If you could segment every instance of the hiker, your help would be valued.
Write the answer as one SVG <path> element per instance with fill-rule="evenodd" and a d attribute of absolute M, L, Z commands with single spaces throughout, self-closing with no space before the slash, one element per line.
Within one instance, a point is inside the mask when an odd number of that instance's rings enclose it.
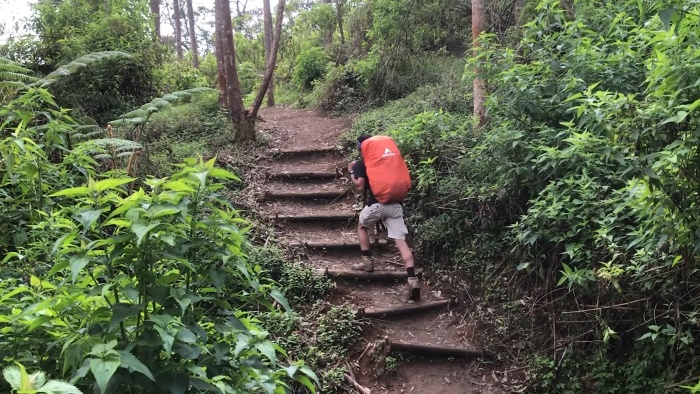
<path fill-rule="evenodd" d="M 368 230 L 382 220 L 388 232 L 388 238 L 393 239 L 400 252 L 405 268 L 408 274 L 408 302 L 416 302 L 420 300 L 420 288 L 415 272 L 413 255 L 405 240 L 408 232 L 403 216 L 403 208 L 402 203 L 411 187 L 411 181 L 406 164 L 392 138 L 385 136 L 372 136 L 363 133 L 357 140 L 362 159 L 348 163 L 348 171 L 359 192 L 366 192 L 367 199 L 359 217 L 358 232 L 362 254 L 362 262 L 352 266 L 352 270 L 374 271 L 374 259 L 371 254 L 371 248 Z"/>

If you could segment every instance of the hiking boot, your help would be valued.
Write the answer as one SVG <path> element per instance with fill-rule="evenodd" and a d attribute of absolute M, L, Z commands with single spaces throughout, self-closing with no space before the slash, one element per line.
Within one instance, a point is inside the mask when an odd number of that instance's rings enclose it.
<path fill-rule="evenodd" d="M 418 279 L 417 277 L 408 277 L 408 303 L 420 302 L 420 289 Z"/>
<path fill-rule="evenodd" d="M 371 272 L 375 271 L 374 270 L 374 258 L 373 258 L 369 256 L 362 256 L 362 257 L 363 262 L 355 264 L 352 266 L 352 270 Z"/>

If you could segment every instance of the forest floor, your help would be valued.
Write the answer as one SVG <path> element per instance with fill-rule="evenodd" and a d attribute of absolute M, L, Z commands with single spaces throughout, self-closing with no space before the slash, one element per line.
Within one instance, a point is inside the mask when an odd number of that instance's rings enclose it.
<path fill-rule="evenodd" d="M 508 376 L 507 366 L 484 362 L 477 325 L 468 318 L 468 308 L 463 300 L 453 303 L 430 303 L 450 300 L 455 292 L 441 284 L 417 260 L 417 271 L 421 273 L 421 303 L 405 304 L 407 289 L 404 270 L 398 253 L 392 241 L 386 242 L 386 234 L 373 232 L 371 236 L 377 262 L 374 273 L 345 278 L 334 277 L 338 285 L 329 299 L 334 304 L 348 304 L 365 313 L 385 309 L 404 313 L 394 316 L 364 317 L 362 341 L 350 352 L 351 376 L 361 385 L 375 393 L 417 393 L 464 394 L 513 392 L 514 375 Z M 361 260 L 357 229 L 357 219 L 362 202 L 347 176 L 347 160 L 340 146 L 340 136 L 352 123 L 348 117 L 329 118 L 317 111 L 273 107 L 261 110 L 260 134 L 269 141 L 268 150 L 260 159 L 248 184 L 250 195 L 255 197 L 259 213 L 272 220 L 283 241 L 295 246 L 296 254 L 307 264 L 330 276 L 337 271 L 344 275 L 354 275 L 349 266 Z M 444 355 L 452 349 L 475 354 L 470 357 Z M 433 349 L 410 347 L 410 345 L 424 345 L 440 347 L 442 355 L 433 353 Z M 419 311 L 401 309 L 423 305 L 437 307 Z"/>

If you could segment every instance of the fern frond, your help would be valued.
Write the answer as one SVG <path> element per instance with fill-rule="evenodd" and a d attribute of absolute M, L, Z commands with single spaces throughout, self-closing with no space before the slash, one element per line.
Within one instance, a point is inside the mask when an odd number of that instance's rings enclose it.
<path fill-rule="evenodd" d="M 82 56 L 67 64 L 60 67 L 43 78 L 30 85 L 33 87 L 40 87 L 45 88 L 63 77 L 68 76 L 86 67 L 92 63 L 107 59 L 120 58 L 128 58 L 133 56 L 127 53 L 119 51 L 104 51 L 100 52 L 95 52 Z"/>
<path fill-rule="evenodd" d="M 217 90 L 206 87 L 199 87 L 170 93 L 162 97 L 157 98 L 135 110 L 129 112 L 122 115 L 118 119 L 108 122 L 114 126 L 134 126 L 144 123 L 150 115 L 167 107 L 172 103 L 184 97 L 189 97 L 193 94 L 201 92 L 216 92 Z"/>
<path fill-rule="evenodd" d="M 92 147 L 94 152 L 98 152 L 105 149 L 113 149 L 114 151 L 121 152 L 129 150 L 134 150 L 143 148 L 142 145 L 134 141 L 124 139 L 112 138 L 101 138 L 87 141 L 81 144 L 81 147 L 86 148 L 89 152 Z"/>
<path fill-rule="evenodd" d="M 31 75 L 32 71 L 24 67 L 18 63 L 4 57 L 0 57 L 0 82 L 30 82 L 38 80 Z"/>

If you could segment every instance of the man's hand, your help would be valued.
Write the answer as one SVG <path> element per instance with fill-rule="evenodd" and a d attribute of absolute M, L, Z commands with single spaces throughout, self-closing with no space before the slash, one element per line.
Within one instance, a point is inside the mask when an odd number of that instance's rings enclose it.
<path fill-rule="evenodd" d="M 351 172 L 353 167 L 355 163 L 355 161 L 353 161 L 349 163 L 347 169 L 348 167 L 348 172 Z"/>

